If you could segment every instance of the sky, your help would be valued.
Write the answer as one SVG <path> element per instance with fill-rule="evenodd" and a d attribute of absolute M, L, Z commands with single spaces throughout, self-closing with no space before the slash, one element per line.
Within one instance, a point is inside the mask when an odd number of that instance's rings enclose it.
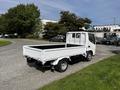
<path fill-rule="evenodd" d="M 59 20 L 60 16 L 60 12 L 61 10 L 68 11 L 69 11 L 76 14 L 76 15 L 84 18 L 87 17 L 91 19 L 92 20 L 92 24 L 97 25 L 109 24 L 113 24 L 114 22 L 114 18 L 116 23 L 116 24 L 120 24 L 120 0 L 0 0 L 0 14 L 2 14 L 6 13 L 9 8 L 14 7 L 19 4 L 26 4 L 33 3 L 37 6 L 38 6 L 39 11 L 40 9 L 41 17 L 42 19 Z"/>

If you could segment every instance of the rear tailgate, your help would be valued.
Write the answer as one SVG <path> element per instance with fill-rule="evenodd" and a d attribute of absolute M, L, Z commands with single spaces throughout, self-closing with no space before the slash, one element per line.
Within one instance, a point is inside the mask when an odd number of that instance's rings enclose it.
<path fill-rule="evenodd" d="M 37 60 L 42 60 L 42 56 L 41 58 L 42 54 L 41 56 L 42 53 L 42 50 L 34 48 L 31 47 L 26 45 L 27 46 L 23 46 L 23 55 Z"/>

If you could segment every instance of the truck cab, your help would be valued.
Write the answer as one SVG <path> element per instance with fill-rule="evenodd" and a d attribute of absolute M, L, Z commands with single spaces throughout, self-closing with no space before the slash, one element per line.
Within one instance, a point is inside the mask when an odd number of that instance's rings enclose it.
<path fill-rule="evenodd" d="M 69 44 L 77 45 L 84 46 L 85 46 L 86 50 L 87 51 L 89 51 L 93 54 L 91 55 L 95 55 L 96 47 L 96 42 L 94 34 L 92 34 L 88 32 L 68 32 L 66 36 L 66 45 Z"/>

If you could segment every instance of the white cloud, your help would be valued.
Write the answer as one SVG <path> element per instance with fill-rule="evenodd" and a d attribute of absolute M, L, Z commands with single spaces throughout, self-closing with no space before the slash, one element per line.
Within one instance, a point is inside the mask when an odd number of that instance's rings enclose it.
<path fill-rule="evenodd" d="M 18 2 L 19 1 L 11 0 L 0 0 L 0 3 L 10 3 L 17 4 Z"/>
<path fill-rule="evenodd" d="M 63 0 L 40 0 L 40 3 L 48 6 L 54 8 L 61 10 L 68 10 L 73 11 L 74 7 L 65 1 Z"/>

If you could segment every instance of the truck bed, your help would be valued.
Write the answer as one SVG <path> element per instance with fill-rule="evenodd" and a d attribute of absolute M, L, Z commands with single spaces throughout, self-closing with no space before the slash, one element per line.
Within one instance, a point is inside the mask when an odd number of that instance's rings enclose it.
<path fill-rule="evenodd" d="M 52 45 L 48 44 L 50 45 L 25 45 L 23 48 L 23 55 L 37 60 L 43 62 L 44 62 L 57 59 L 61 57 L 65 57 L 69 56 L 67 57 L 80 54 L 85 54 L 86 49 L 85 46 L 78 45 L 66 44 L 68 45 L 63 44 L 59 45 Z"/>

